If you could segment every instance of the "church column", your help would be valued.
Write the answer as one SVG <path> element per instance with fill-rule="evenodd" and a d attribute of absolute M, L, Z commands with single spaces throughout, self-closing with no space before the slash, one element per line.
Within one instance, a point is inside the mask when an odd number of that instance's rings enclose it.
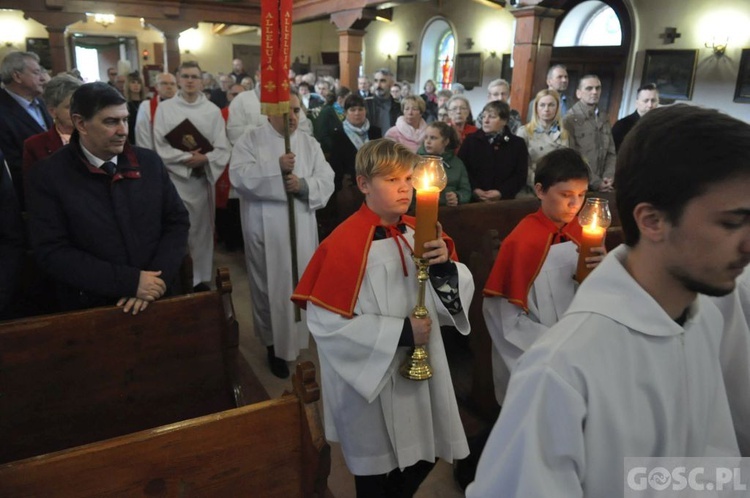
<path fill-rule="evenodd" d="M 353 91 L 357 89 L 359 73 L 359 69 L 362 62 L 362 54 L 364 30 L 357 30 L 350 29 L 346 30 L 339 30 L 339 44 L 340 82 L 342 86 L 346 86 Z"/>
<path fill-rule="evenodd" d="M 528 121 L 527 112 L 529 103 L 538 91 L 546 87 L 546 73 L 550 64 L 551 54 L 555 31 L 555 19 L 563 14 L 562 10 L 534 6 L 516 8 L 510 11 L 516 19 L 516 25 L 513 55 L 514 64 L 511 97 L 513 108 L 519 111 L 524 122 Z"/>
<path fill-rule="evenodd" d="M 345 86 L 355 91 L 357 87 L 357 81 L 362 60 L 363 39 L 365 34 L 365 28 L 375 16 L 375 11 L 371 9 L 351 9 L 331 14 L 331 22 L 335 24 L 338 30 L 339 38 L 339 62 L 340 72 L 339 77 L 341 85 Z"/>
<path fill-rule="evenodd" d="M 49 36 L 51 63 L 50 74 L 54 75 L 68 70 L 71 58 L 67 56 L 65 37 L 65 31 L 67 26 L 86 19 L 86 15 L 82 14 L 68 13 L 56 11 L 24 11 L 24 17 L 33 19 L 45 26 Z"/>
<path fill-rule="evenodd" d="M 181 33 L 188 29 L 197 27 L 197 22 L 181 20 L 161 19 L 148 19 L 145 21 L 162 31 L 165 39 L 164 66 L 164 72 L 173 72 L 179 67 L 181 60 L 178 40 Z"/>

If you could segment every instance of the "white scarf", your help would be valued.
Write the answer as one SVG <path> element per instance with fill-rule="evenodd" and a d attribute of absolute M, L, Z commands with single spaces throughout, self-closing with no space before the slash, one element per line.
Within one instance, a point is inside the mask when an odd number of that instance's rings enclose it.
<path fill-rule="evenodd" d="M 357 127 L 351 124 L 348 120 L 344 120 L 343 124 L 344 128 L 344 131 L 354 146 L 358 150 L 366 143 L 369 141 L 368 130 L 369 132 L 370 125 L 369 121 L 366 119 L 361 127 Z"/>

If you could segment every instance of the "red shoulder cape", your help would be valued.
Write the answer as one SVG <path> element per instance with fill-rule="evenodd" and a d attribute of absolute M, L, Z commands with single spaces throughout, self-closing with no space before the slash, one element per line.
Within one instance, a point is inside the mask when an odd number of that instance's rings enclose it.
<path fill-rule="evenodd" d="M 363 204 L 359 210 L 344 221 L 321 243 L 308 264 L 290 299 L 305 310 L 308 301 L 333 312 L 348 318 L 352 317 L 362 281 L 365 273 L 370 246 L 372 242 L 375 228 L 381 224 L 380 217 Z M 453 240 L 443 234 L 452 259 L 458 261 Z M 415 218 L 404 215 L 401 221 L 414 230 Z"/>
<path fill-rule="evenodd" d="M 577 217 L 561 229 L 557 228 L 553 222 L 539 210 L 525 217 L 502 242 L 500 249 L 483 291 L 484 296 L 500 296 L 528 311 L 528 295 L 532 285 L 543 265 L 555 235 L 559 232 L 579 246 L 582 232 Z"/>

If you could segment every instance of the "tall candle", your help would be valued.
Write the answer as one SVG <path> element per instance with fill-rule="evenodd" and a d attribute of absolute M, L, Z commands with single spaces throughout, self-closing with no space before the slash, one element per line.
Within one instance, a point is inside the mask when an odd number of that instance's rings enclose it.
<path fill-rule="evenodd" d="M 416 194 L 416 225 L 415 232 L 414 255 L 421 258 L 425 250 L 424 243 L 435 240 L 437 236 L 438 204 L 440 188 L 433 186 L 418 188 Z"/>
<path fill-rule="evenodd" d="M 600 247 L 603 245 L 606 229 L 596 224 L 596 217 L 591 224 L 582 227 L 582 236 L 581 245 L 579 249 L 579 255 L 576 274 L 576 279 L 580 284 L 588 275 L 593 269 L 587 268 L 585 259 L 590 256 L 596 255 L 590 250 L 594 247 Z"/>

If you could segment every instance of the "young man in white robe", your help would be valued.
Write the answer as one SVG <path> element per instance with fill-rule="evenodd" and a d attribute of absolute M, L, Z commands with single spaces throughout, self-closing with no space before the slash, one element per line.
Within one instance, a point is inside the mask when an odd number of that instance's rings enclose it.
<path fill-rule="evenodd" d="M 725 322 L 724 333 L 721 343 L 720 355 L 728 397 L 740 450 L 743 457 L 750 457 L 750 267 L 746 267 L 744 272 L 737 280 L 737 286 L 735 292 L 725 297 L 714 298 L 714 302 L 722 312 Z"/>
<path fill-rule="evenodd" d="M 354 475 L 358 498 L 412 496 L 439 457 L 449 462 L 468 456 L 468 446 L 459 415 L 440 329 L 441 325 L 454 326 L 464 335 L 469 333 L 468 312 L 474 289 L 471 275 L 465 266 L 455 261 L 453 242 L 443 235 L 439 223 L 436 228 L 436 240 L 424 243 L 424 256 L 430 264 L 425 304 L 429 311 L 428 318 L 416 318 L 411 314 L 417 298 L 416 266 L 411 256 L 414 239 L 414 218 L 405 216 L 412 199 L 411 171 L 420 158 L 401 145 L 386 139 L 369 141 L 358 152 L 356 161 L 357 185 L 365 196 L 365 203 L 325 239 L 311 261 L 293 296 L 294 301 L 307 308 L 308 324 L 317 344 L 320 362 L 327 439 L 340 442 L 347 466 Z M 403 377 L 398 371 L 415 345 L 426 346 L 434 375 L 428 380 L 415 381 Z"/>
<path fill-rule="evenodd" d="M 214 240 L 214 185 L 229 161 L 231 149 L 226 136 L 224 120 L 218 107 L 209 101 L 202 92 L 202 71 L 196 62 L 190 61 L 181 64 L 178 73 L 180 91 L 178 95 L 161 103 L 157 108 L 154 124 L 155 149 L 166 165 L 171 178 L 190 215 L 189 249 L 193 264 L 193 284 L 197 290 L 208 290 L 213 277 L 212 272 Z M 209 152 L 198 150 L 186 151 L 173 147 L 165 136 L 181 124 L 186 118 L 212 146 L 213 150 Z"/>
<path fill-rule="evenodd" d="M 289 300 L 293 290 L 291 263 L 291 245 L 287 198 L 287 193 L 293 194 L 296 231 L 297 264 L 300 276 L 318 245 L 318 232 L 315 212 L 325 206 L 334 190 L 334 172 L 324 158 L 320 145 L 314 138 L 297 130 L 299 114 L 301 110 L 298 96 L 292 92 L 290 96 L 289 125 L 291 152 L 285 153 L 283 116 L 269 116 L 265 124 L 244 134 L 234 146 L 229 171 L 230 180 L 240 197 L 240 209 L 245 248 L 245 255 L 253 303 L 253 318 L 255 333 L 267 348 L 270 369 L 277 377 L 286 378 L 290 374 L 286 361 L 294 361 L 308 345 L 309 334 L 303 313 L 301 322 L 295 320 L 294 306 Z"/>
<path fill-rule="evenodd" d="M 718 309 L 705 294 L 717 296 L 730 294 L 750 255 L 750 125 L 712 110 L 680 105 L 650 111 L 628 135 L 618 158 L 616 199 L 625 239 L 583 282 L 564 317 L 545 334 L 522 356 L 513 371 L 502 411 L 480 459 L 475 481 L 467 489 L 466 498 L 489 497 L 572 496 L 595 497 L 622 496 L 625 488 L 625 457 L 704 457 L 740 455 L 718 356 L 724 322 Z"/>
<path fill-rule="evenodd" d="M 579 153 L 572 149 L 564 148 L 549 153 L 540 160 L 535 177 L 535 192 L 541 203 L 539 211 L 525 217 L 504 240 L 484 288 L 483 313 L 493 343 L 492 358 L 495 392 L 498 403 L 502 405 L 509 376 L 520 356 L 540 337 L 561 318 L 573 299 L 578 284 L 573 278 L 576 270 L 582 229 L 576 216 L 584 202 L 589 183 L 589 169 Z M 591 249 L 598 254 L 589 258 L 588 263 L 593 268 L 602 260 L 606 250 L 602 247 Z"/>

